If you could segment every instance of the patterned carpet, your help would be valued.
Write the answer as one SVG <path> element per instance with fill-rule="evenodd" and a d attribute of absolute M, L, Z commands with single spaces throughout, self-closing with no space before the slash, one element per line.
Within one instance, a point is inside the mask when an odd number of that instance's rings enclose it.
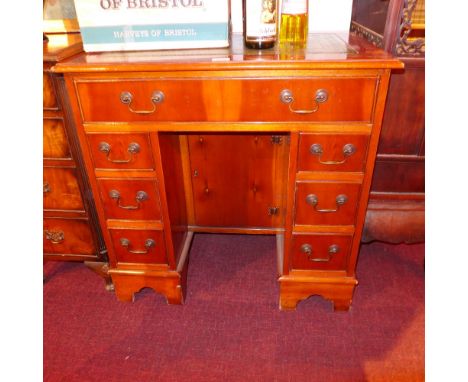
<path fill-rule="evenodd" d="M 424 292 L 424 244 L 411 245 L 367 244 L 362 246 L 357 272 L 359 283 L 349 313 L 333 312 L 331 303 L 316 296 L 300 303 L 295 313 L 278 311 L 278 284 L 275 279 L 276 265 L 275 238 L 270 236 L 224 235 L 196 234 L 191 249 L 186 303 L 182 306 L 168 306 L 162 296 L 146 289 L 137 294 L 133 304 L 119 302 L 113 294 L 105 291 L 103 280 L 80 263 L 47 262 L 44 266 L 44 354 L 44 381 L 166 382 L 257 381 L 323 382 L 332 381 L 423 381 L 425 377 L 424 352 L 425 297 Z"/>

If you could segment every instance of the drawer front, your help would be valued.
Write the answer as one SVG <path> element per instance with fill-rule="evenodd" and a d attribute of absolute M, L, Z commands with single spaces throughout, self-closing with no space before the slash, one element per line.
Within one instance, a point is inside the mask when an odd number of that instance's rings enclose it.
<path fill-rule="evenodd" d="M 355 221 L 355 213 L 357 208 L 360 190 L 360 184 L 352 183 L 326 182 L 299 182 L 296 184 L 295 217 L 295 225 L 354 225 Z"/>
<path fill-rule="evenodd" d="M 54 87 L 50 75 L 46 73 L 43 73 L 43 107 L 44 109 L 48 109 L 57 110 L 58 108 L 58 104 L 56 96 Z"/>
<path fill-rule="evenodd" d="M 132 263 L 142 263 L 167 264 L 167 260 L 163 231 L 155 230 L 142 230 L 120 229 L 111 229 L 110 232 L 115 253 L 116 254 L 117 262 Z"/>
<path fill-rule="evenodd" d="M 130 169 L 142 169 L 153 170 L 154 167 L 149 136 L 148 134 L 89 134 L 87 137 L 90 150 L 93 160 L 95 169 L 115 169 L 119 170 Z"/>
<path fill-rule="evenodd" d="M 43 119 L 43 157 L 47 159 L 70 159 L 71 156 L 68 144 L 67 136 L 65 131 L 64 124 L 62 119 Z"/>
<path fill-rule="evenodd" d="M 161 220 L 161 213 L 160 200 L 156 181 L 150 180 L 127 179 L 99 179 L 98 182 L 101 199 L 103 202 L 106 217 L 112 219 L 120 219 Z"/>
<path fill-rule="evenodd" d="M 83 80 L 76 83 L 83 122 L 126 121 L 171 121 L 175 122 L 206 121 L 260 121 L 264 122 L 293 121 L 371 121 L 377 82 L 375 77 L 309 77 L 296 78 L 208 79 L 119 79 L 110 81 L 99 81 Z"/>
<path fill-rule="evenodd" d="M 43 170 L 43 207 L 47 210 L 84 210 L 83 203 L 78 182 L 75 168 L 55 168 L 45 167 Z"/>
<path fill-rule="evenodd" d="M 298 159 L 298 171 L 353 171 L 360 172 L 364 170 L 369 138 L 369 135 L 357 134 L 309 134 L 302 133 L 300 136 Z"/>
<path fill-rule="evenodd" d="M 43 227 L 43 250 L 45 254 L 70 255 L 96 255 L 92 233 L 87 220 L 68 219 L 44 218 Z"/>
<path fill-rule="evenodd" d="M 306 235 L 293 235 L 293 244 L 292 261 L 291 265 L 292 269 L 303 270 L 344 270 L 347 265 L 347 259 L 351 248 L 352 240 L 352 236 L 338 235 L 319 235 L 310 234 Z"/>

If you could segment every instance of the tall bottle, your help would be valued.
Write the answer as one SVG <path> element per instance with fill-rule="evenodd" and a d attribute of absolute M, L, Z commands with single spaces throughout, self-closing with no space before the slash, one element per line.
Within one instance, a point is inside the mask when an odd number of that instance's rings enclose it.
<path fill-rule="evenodd" d="M 278 11 L 277 13 L 277 0 L 243 0 L 243 13 L 244 35 L 244 40 L 246 47 L 256 49 L 263 49 L 272 48 L 275 44 L 277 37 Z"/>
<path fill-rule="evenodd" d="M 282 0 L 281 20 L 280 27 L 280 38 L 279 36 L 280 43 L 287 43 L 301 45 L 305 45 L 307 40 L 308 28 L 308 0 Z"/>

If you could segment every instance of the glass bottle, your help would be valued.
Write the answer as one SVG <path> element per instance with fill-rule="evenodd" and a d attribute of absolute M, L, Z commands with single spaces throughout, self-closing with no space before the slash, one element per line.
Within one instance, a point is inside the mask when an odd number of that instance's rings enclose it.
<path fill-rule="evenodd" d="M 307 40 L 308 28 L 308 0 L 282 0 L 281 20 L 280 27 L 280 38 L 279 36 L 280 43 L 288 43 L 290 44 L 304 46 Z"/>
<path fill-rule="evenodd" d="M 263 49 L 272 48 L 275 44 L 277 37 L 278 11 L 277 13 L 277 0 L 243 0 L 243 14 L 244 36 L 244 42 L 246 47 L 256 49 Z"/>

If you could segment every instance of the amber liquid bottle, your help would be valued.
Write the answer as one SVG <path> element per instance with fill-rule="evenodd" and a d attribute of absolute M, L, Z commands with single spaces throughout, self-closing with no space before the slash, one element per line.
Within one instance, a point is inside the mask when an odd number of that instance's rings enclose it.
<path fill-rule="evenodd" d="M 274 47 L 277 39 L 277 27 L 278 21 L 277 0 L 243 0 L 243 15 L 244 37 L 244 42 L 246 47 L 254 49 L 266 49 Z"/>
<path fill-rule="evenodd" d="M 308 0 L 282 0 L 282 7 L 280 27 L 280 38 L 279 36 L 280 43 L 287 43 L 300 46 L 304 46 L 307 40 L 308 28 Z"/>

